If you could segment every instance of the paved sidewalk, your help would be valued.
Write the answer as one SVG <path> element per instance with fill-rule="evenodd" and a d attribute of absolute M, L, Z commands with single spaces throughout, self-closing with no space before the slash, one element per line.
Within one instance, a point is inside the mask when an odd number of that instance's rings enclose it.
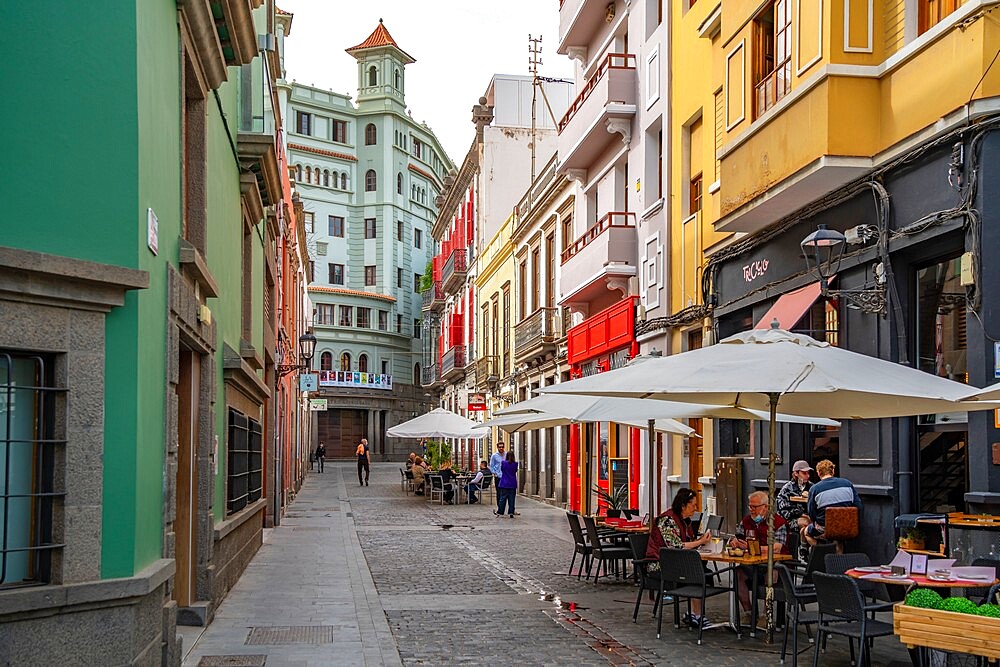
<path fill-rule="evenodd" d="M 256 665 L 441 665 L 450 664 L 603 665 L 723 665 L 778 664 L 779 645 L 766 647 L 760 639 L 739 639 L 722 628 L 706 632 L 703 646 L 696 645 L 696 633 L 672 628 L 670 617 L 664 618 L 663 639 L 657 639 L 650 604 L 644 598 L 637 624 L 631 621 L 636 589 L 628 582 L 608 578 L 595 585 L 564 575 L 573 551 L 564 511 L 520 497 L 516 500 L 522 516 L 497 518 L 492 513 L 488 495 L 484 505 L 443 506 L 401 491 L 398 464 L 373 464 L 371 486 L 359 487 L 354 463 L 328 464 L 324 474 L 312 474 L 281 524 L 273 532 L 202 635 L 187 629 L 184 640 L 196 639 L 183 664 L 195 667 L 204 656 L 260 655 Z M 906 652 L 894 637 L 876 639 L 873 665 L 908 665 Z M 846 642 L 834 637 L 819 662 L 823 665 L 850 665 Z M 720 597 L 709 602 L 708 615 L 717 621 L 727 617 L 727 602 Z M 812 645 L 801 637 L 801 664 L 812 663 Z"/>

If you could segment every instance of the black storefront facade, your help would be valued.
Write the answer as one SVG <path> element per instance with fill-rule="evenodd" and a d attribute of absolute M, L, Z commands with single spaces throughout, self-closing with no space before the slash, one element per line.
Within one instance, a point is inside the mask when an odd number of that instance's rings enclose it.
<path fill-rule="evenodd" d="M 851 184 L 753 236 L 746 237 L 711 257 L 706 270 L 706 301 L 712 304 L 716 340 L 778 318 L 783 326 L 859 353 L 902 363 L 979 387 L 997 382 L 996 341 L 1000 341 L 1000 123 L 989 119 L 902 155 L 864 180 Z M 837 474 L 853 481 L 865 505 L 857 548 L 881 559 L 895 552 L 894 518 L 901 513 L 943 510 L 1000 513 L 1000 465 L 994 464 L 993 443 L 1000 441 L 993 411 L 874 420 L 846 420 L 837 428 L 779 424 L 777 479 L 787 481 L 792 463 L 799 458 L 814 463 L 827 457 L 837 463 Z M 719 419 L 716 423 L 715 457 L 741 457 L 743 494 L 766 487 L 768 445 L 766 424 Z M 799 243 L 821 224 L 842 232 L 868 224 L 868 241 L 847 245 L 830 290 L 862 291 L 856 295 L 820 295 L 817 270 L 808 268 Z M 863 300 L 870 311 L 877 308 L 881 285 L 888 301 L 882 314 L 859 309 Z"/>

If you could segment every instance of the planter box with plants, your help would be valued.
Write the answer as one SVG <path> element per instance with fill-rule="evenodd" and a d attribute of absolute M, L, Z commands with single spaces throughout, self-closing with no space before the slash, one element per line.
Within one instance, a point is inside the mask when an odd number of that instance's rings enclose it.
<path fill-rule="evenodd" d="M 908 593 L 904 602 L 896 604 L 894 608 L 894 631 L 904 645 L 910 648 L 921 647 L 1000 659 L 1000 605 L 992 604 L 977 605 L 970 600 L 960 597 L 942 598 L 937 592 L 930 589 L 917 589 Z"/>

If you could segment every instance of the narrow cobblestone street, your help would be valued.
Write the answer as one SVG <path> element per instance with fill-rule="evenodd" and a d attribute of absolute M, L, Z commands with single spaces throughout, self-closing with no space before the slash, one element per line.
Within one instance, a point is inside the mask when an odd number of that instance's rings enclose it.
<path fill-rule="evenodd" d="M 634 664 L 691 665 L 778 664 L 779 643 L 767 647 L 760 638 L 739 640 L 725 629 L 706 631 L 704 645 L 697 646 L 695 632 L 674 629 L 665 618 L 663 639 L 657 640 L 650 604 L 644 600 L 637 624 L 630 619 L 636 590 L 630 584 L 609 579 L 595 586 L 564 575 L 572 550 L 563 510 L 518 497 L 519 516 L 513 519 L 493 517 L 488 496 L 484 506 L 442 506 L 402 491 L 397 464 L 374 464 L 371 485 L 359 488 L 354 464 L 328 464 L 324 474 L 311 474 L 280 526 L 269 532 L 266 541 L 207 629 L 183 628 L 185 665 L 320 665 L 437 664 L 615 665 Z M 893 636 L 876 640 L 873 665 L 908 665 L 906 652 Z M 834 638 L 821 658 L 822 665 L 850 665 L 845 641 Z M 708 606 L 712 620 L 724 620 L 728 603 L 719 597 Z M 813 647 L 802 638 L 800 660 L 811 665 Z"/>

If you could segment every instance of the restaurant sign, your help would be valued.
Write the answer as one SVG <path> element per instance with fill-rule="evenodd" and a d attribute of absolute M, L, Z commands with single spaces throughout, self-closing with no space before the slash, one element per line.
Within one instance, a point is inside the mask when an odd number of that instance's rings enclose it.
<path fill-rule="evenodd" d="M 319 371 L 319 387 L 348 387 L 368 389 L 392 390 L 392 376 L 387 374 L 347 371 Z"/>
<path fill-rule="evenodd" d="M 310 411 L 326 411 L 328 408 L 328 399 L 318 399 L 314 398 L 309 400 L 309 407 Z"/>
<path fill-rule="evenodd" d="M 472 412 L 479 411 L 486 411 L 486 399 L 485 394 L 479 393 L 475 393 L 473 394 L 469 394 L 468 401 L 468 411 Z"/>

